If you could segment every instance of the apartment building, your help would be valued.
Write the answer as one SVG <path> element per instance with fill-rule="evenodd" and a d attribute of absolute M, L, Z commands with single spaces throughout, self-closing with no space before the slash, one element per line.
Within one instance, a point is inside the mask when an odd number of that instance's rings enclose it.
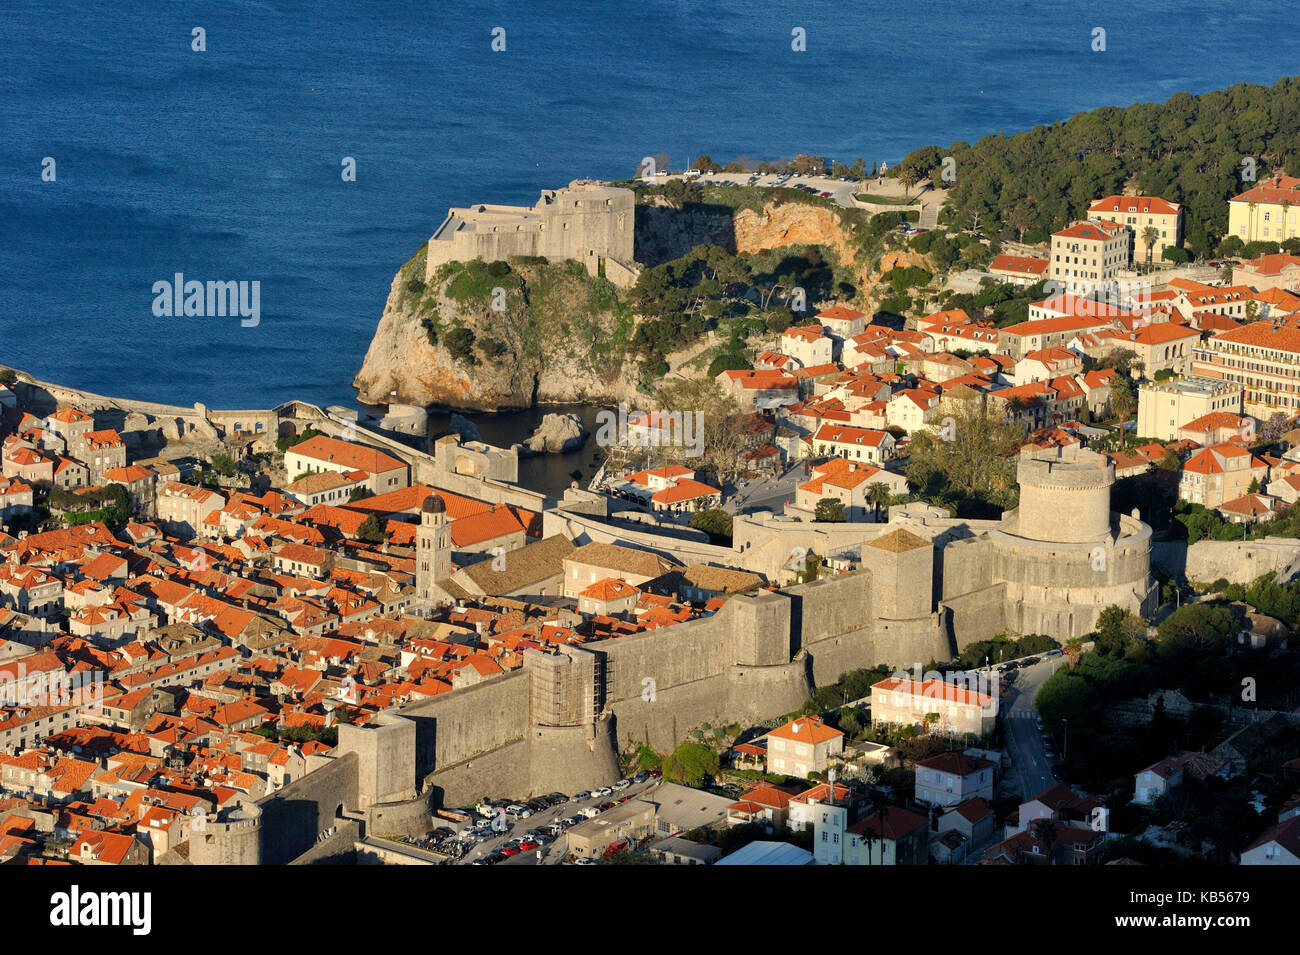
<path fill-rule="evenodd" d="M 209 515 L 225 506 L 226 498 L 215 491 L 178 482 L 168 482 L 158 489 L 156 499 L 157 516 L 159 520 L 187 537 L 197 536 Z"/>
<path fill-rule="evenodd" d="M 1054 233 L 1051 237 L 1048 277 L 1058 282 L 1066 289 L 1095 289 L 1115 279 L 1119 271 L 1131 265 L 1132 233 L 1128 227 L 1114 222 L 1098 221 L 1081 221 Z"/>
<path fill-rule="evenodd" d="M 843 502 L 846 521 L 868 521 L 874 518 L 876 510 L 868 491 L 876 483 L 885 485 L 893 495 L 904 495 L 909 492 L 905 476 L 869 465 L 860 464 L 837 457 L 813 468 L 811 479 L 796 488 L 795 509 L 812 516 L 818 502 L 825 498 L 832 498 Z M 882 518 L 888 509 L 881 508 Z"/>
<path fill-rule="evenodd" d="M 1191 376 L 1166 381 L 1144 384 L 1138 388 L 1137 435 L 1163 441 L 1178 440 L 1180 430 L 1189 423 L 1210 414 L 1222 412 L 1238 415 L 1242 412 L 1244 389 L 1241 385 L 1213 377 Z"/>
<path fill-rule="evenodd" d="M 1264 241 L 1280 242 L 1300 235 L 1300 221 L 1298 215 L 1300 204 L 1300 178 L 1276 175 L 1229 200 L 1229 221 L 1228 234 L 1238 236 L 1243 242 Z"/>
<path fill-rule="evenodd" d="M 977 796 L 990 801 L 993 797 L 994 763 L 987 759 L 969 756 L 959 752 L 950 752 L 916 762 L 914 793 L 916 800 L 929 805 L 947 807 L 956 805 Z"/>
<path fill-rule="evenodd" d="M 1182 212 L 1181 205 L 1158 197 L 1140 196 L 1111 196 L 1095 200 L 1089 205 L 1088 218 L 1127 226 L 1135 244 L 1131 249 L 1131 255 L 1145 259 L 1148 251 L 1144 233 L 1147 228 L 1154 228 L 1158 234 L 1150 249 L 1151 260 L 1159 261 L 1167 247 L 1181 247 L 1183 236 Z"/>
<path fill-rule="evenodd" d="M 992 695 L 970 690 L 955 684 L 933 679 L 919 682 L 898 677 L 891 677 L 872 686 L 872 724 L 899 725 L 928 725 L 946 732 L 982 735 L 993 730 L 996 721 L 998 706 L 996 698 Z"/>
<path fill-rule="evenodd" d="M 1021 287 L 1027 287 L 1045 279 L 1050 262 L 1048 258 L 1002 254 L 994 258 L 987 269 L 990 273 L 1008 283 Z"/>
<path fill-rule="evenodd" d="M 1216 508 L 1247 493 L 1253 481 L 1264 481 L 1268 472 L 1268 465 L 1240 444 L 1228 442 L 1201 449 L 1194 453 L 1181 469 L 1178 490 L 1178 499 L 1210 508 Z"/>
<path fill-rule="evenodd" d="M 880 464 L 892 457 L 895 444 L 893 436 L 885 431 L 844 426 L 836 424 L 825 424 L 820 427 L 813 438 L 815 453 L 820 456 L 838 456 L 857 463 Z"/>
<path fill-rule="evenodd" d="M 376 495 L 406 488 L 409 484 L 407 465 L 396 458 L 370 447 L 321 435 L 317 435 L 290 448 L 285 455 L 285 470 L 291 478 L 301 475 L 331 471 L 348 475 L 352 472 L 361 471 L 368 475 L 365 486 Z"/>
<path fill-rule="evenodd" d="M 846 806 L 818 803 L 813 820 L 814 839 L 813 850 L 816 865 L 924 865 L 928 862 L 929 823 L 926 817 L 899 807 L 892 807 L 850 824 L 850 811 Z"/>
<path fill-rule="evenodd" d="M 819 716 L 797 718 L 767 733 L 767 763 L 769 772 L 807 778 L 812 773 L 824 773 L 828 767 L 830 758 L 843 752 L 844 733 L 825 724 Z"/>
<path fill-rule="evenodd" d="M 781 353 L 794 358 L 800 362 L 802 367 L 811 367 L 829 363 L 833 360 L 834 342 L 825 332 L 822 326 L 817 325 L 788 328 L 783 334 L 781 341 Z"/>
<path fill-rule="evenodd" d="M 1264 421 L 1279 411 L 1290 415 L 1300 408 L 1300 328 L 1287 324 L 1257 321 L 1219 334 L 1196 346 L 1193 352 L 1192 374 L 1231 383 L 1243 387 L 1243 412 Z"/>
<path fill-rule="evenodd" d="M 1300 292 L 1300 256 L 1284 253 L 1262 255 L 1249 261 L 1233 267 L 1233 276 L 1235 280 L 1260 292 L 1278 289 L 1294 292 Z"/>

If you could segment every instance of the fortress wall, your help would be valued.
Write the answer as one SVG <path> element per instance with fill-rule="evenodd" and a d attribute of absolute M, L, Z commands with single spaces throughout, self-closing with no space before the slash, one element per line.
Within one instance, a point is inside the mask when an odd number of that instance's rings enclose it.
<path fill-rule="evenodd" d="M 521 487 L 500 483 L 487 479 L 465 475 L 441 469 L 430 460 L 412 459 L 413 482 L 432 486 L 493 504 L 508 504 L 540 512 L 555 500 L 543 494 Z"/>
<path fill-rule="evenodd" d="M 859 570 L 784 589 L 780 592 L 790 598 L 792 605 L 792 620 L 796 627 L 794 641 L 796 647 L 806 647 L 829 636 L 852 632 L 870 624 L 873 614 L 872 588 L 874 579 L 871 570 Z"/>
<path fill-rule="evenodd" d="M 988 537 L 981 537 L 951 543 L 946 549 L 943 560 L 943 574 L 942 595 L 958 595 L 984 589 L 992 584 L 992 543 Z"/>
<path fill-rule="evenodd" d="M 605 719 L 589 726 L 555 727 L 534 726 L 530 730 L 529 744 L 530 756 L 530 790 L 534 795 L 555 792 L 572 793 L 600 784 L 617 780 L 620 774 L 613 720 Z"/>
<path fill-rule="evenodd" d="M 372 836 L 407 835 L 414 835 L 426 833 L 434 824 L 429 798 L 426 792 L 412 799 L 398 802 L 371 805 L 367 819 L 367 834 Z"/>
<path fill-rule="evenodd" d="M 738 659 L 732 640 L 733 621 L 738 614 L 737 602 L 743 598 L 731 598 L 716 614 L 673 626 L 622 637 L 585 644 L 584 648 L 602 655 L 605 661 L 606 701 L 614 704 L 640 699 L 643 694 L 652 691 L 661 694 L 669 688 L 691 684 L 720 675 Z"/>
<path fill-rule="evenodd" d="M 707 563 L 746 566 L 733 549 L 711 544 L 706 541 L 666 535 L 639 530 L 631 526 L 613 524 L 566 509 L 559 511 L 548 511 L 543 516 L 543 537 L 562 534 L 579 544 L 592 543 L 613 543 L 666 555 L 684 563 Z"/>
<path fill-rule="evenodd" d="M 336 822 L 336 832 L 326 840 L 318 843 L 296 858 L 292 860 L 291 865 L 355 865 L 357 861 L 356 845 L 361 836 L 360 823 L 350 819 L 341 819 Z"/>
<path fill-rule="evenodd" d="M 398 712 L 398 716 L 416 723 L 415 773 L 417 779 L 423 779 L 437 769 L 457 764 L 521 739 L 525 735 L 530 718 L 528 672 L 520 669 L 473 686 L 459 689 L 404 706 Z"/>
<path fill-rule="evenodd" d="M 738 720 L 753 722 L 775 717 L 799 708 L 808 697 L 810 690 L 804 662 L 800 661 L 772 667 L 741 667 L 687 684 L 657 687 L 653 697 L 636 696 L 613 704 L 618 746 L 622 749 L 642 741 L 662 752 L 667 752 L 686 739 L 689 732 L 707 722 L 717 727 Z"/>
<path fill-rule="evenodd" d="M 942 602 L 941 610 L 949 637 L 953 640 L 958 653 L 968 645 L 992 638 L 1007 628 L 1007 601 L 1006 584 L 1000 583 L 980 589 L 967 591 Z"/>
<path fill-rule="evenodd" d="M 485 796 L 496 798 L 526 798 L 537 793 L 531 791 L 530 765 L 530 740 L 520 739 L 430 774 L 424 783 L 431 804 L 449 807 L 462 807 L 472 805 Z"/>
<path fill-rule="evenodd" d="M 273 795 L 259 801 L 258 805 L 262 812 L 260 834 L 260 862 L 266 865 L 280 865 L 289 863 L 313 847 L 320 833 L 345 821 L 337 815 L 339 807 L 355 807 L 358 803 L 358 757 L 354 752 L 340 756 L 287 786 Z"/>

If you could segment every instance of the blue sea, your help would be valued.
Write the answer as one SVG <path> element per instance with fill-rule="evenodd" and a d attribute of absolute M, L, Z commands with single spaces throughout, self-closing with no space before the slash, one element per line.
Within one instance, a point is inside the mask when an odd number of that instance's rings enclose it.
<path fill-rule="evenodd" d="M 1103 105 L 1163 100 L 1178 90 L 1199 92 L 1247 80 L 1269 84 L 1296 68 L 1290 4 L 1181 0 L 980 3 L 871 0 L 777 4 L 737 0 L 579 3 L 369 2 L 70 3 L 10 1 L 0 11 L 0 361 L 55 381 L 108 394 L 225 408 L 266 407 L 295 396 L 322 404 L 354 404 L 351 387 L 395 273 L 440 222 L 448 206 L 484 201 L 532 204 L 538 192 L 580 177 L 626 178 L 646 155 L 667 153 L 677 169 L 704 152 L 723 162 L 742 155 L 768 160 L 807 151 L 837 160 L 896 161 L 914 147 L 1019 130 Z M 260 282 L 260 323 L 246 328 L 237 317 L 155 317 L 153 285 L 178 273 L 187 279 Z M 345 156 L 355 160 L 355 182 L 341 177 Z M 804 30 L 806 51 L 792 50 L 795 28 Z M 1092 50 L 1097 27 L 1105 30 L 1105 51 Z M 205 50 L 195 51 L 194 29 L 202 28 Z M 55 181 L 41 178 L 52 158 Z"/>

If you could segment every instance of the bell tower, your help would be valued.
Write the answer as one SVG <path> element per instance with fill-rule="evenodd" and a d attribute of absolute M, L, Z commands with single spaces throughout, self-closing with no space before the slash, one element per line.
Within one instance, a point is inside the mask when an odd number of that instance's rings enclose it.
<path fill-rule="evenodd" d="M 445 501 L 436 494 L 430 494 L 423 502 L 421 510 L 421 524 L 417 531 L 417 588 L 420 600 L 432 603 L 439 599 L 435 594 L 435 583 L 451 576 L 451 541 Z"/>

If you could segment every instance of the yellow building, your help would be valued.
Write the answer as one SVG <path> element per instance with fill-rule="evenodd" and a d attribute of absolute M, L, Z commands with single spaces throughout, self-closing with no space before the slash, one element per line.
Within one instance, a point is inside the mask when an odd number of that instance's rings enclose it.
<path fill-rule="evenodd" d="M 1230 199 L 1229 220 L 1229 235 L 1239 236 L 1243 242 L 1262 241 L 1278 242 L 1300 235 L 1300 178 L 1277 175 Z"/>
<path fill-rule="evenodd" d="M 1092 201 L 1089 207 L 1088 218 L 1116 223 L 1127 226 L 1132 234 L 1134 245 L 1131 250 L 1135 259 L 1146 260 L 1147 248 L 1144 233 L 1147 227 L 1155 228 L 1158 234 L 1150 250 L 1153 262 L 1160 260 L 1165 248 L 1181 246 L 1183 237 L 1181 205 L 1158 197 L 1136 196 L 1111 196 Z"/>
<path fill-rule="evenodd" d="M 1193 374 L 1236 384 L 1244 387 L 1244 413 L 1266 422 L 1276 411 L 1291 415 L 1300 409 L 1300 330 L 1293 325 L 1277 325 L 1269 321 L 1257 321 L 1225 332 L 1197 345 L 1193 353 Z"/>

